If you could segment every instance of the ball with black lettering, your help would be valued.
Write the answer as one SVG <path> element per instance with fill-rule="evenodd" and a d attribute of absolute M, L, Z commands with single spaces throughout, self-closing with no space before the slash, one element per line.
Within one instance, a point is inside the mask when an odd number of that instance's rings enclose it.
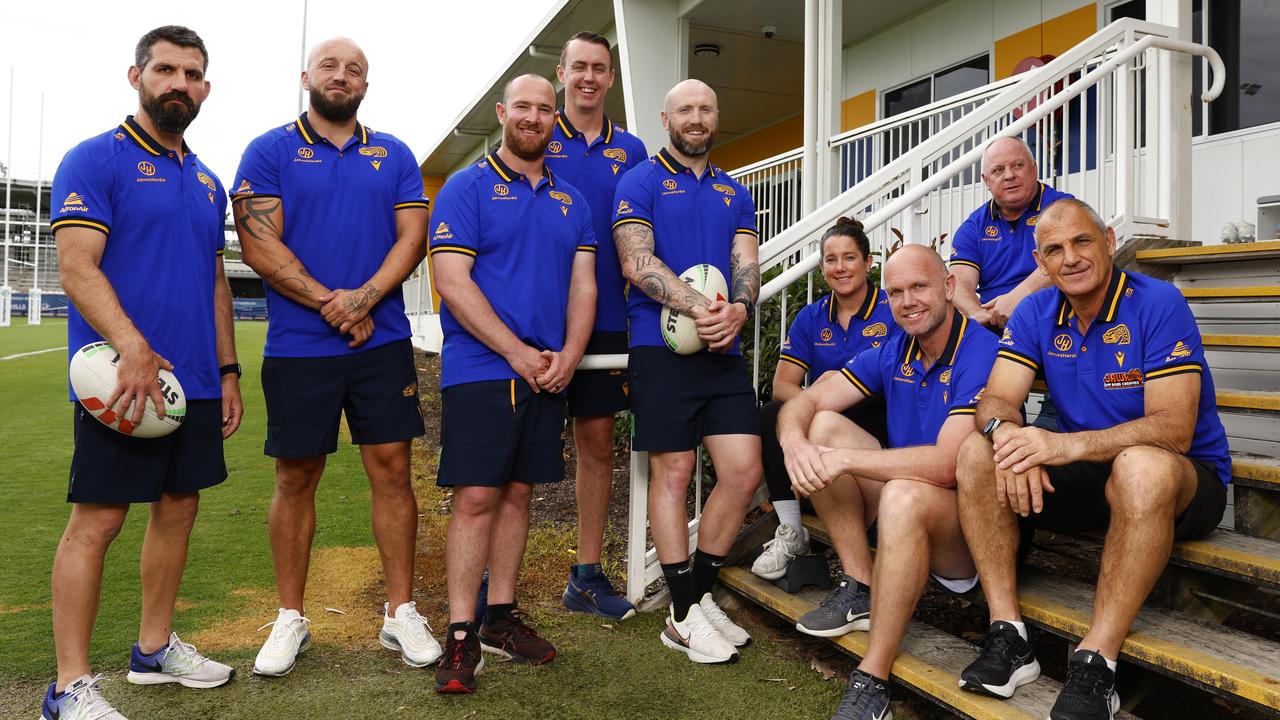
<path fill-rule="evenodd" d="M 669 349 L 680 355 L 690 355 L 698 352 L 706 347 L 706 342 L 698 335 L 694 317 L 664 305 L 660 314 L 662 336 Z M 713 265 L 704 263 L 690 267 L 680 275 L 680 279 L 696 291 L 713 301 L 720 300 L 727 300 L 728 288 L 723 273 Z"/>
<path fill-rule="evenodd" d="M 114 430 L 133 437 L 150 438 L 160 437 L 171 433 L 180 427 L 186 415 L 186 397 L 181 385 L 173 373 L 162 368 L 159 372 L 158 384 L 165 401 L 165 414 L 163 418 L 157 414 L 152 401 L 148 398 L 141 422 L 135 425 L 106 405 L 116 385 L 120 355 L 109 343 L 102 341 L 88 344 L 78 350 L 72 357 L 69 368 L 70 383 L 79 402 L 93 417 Z"/>

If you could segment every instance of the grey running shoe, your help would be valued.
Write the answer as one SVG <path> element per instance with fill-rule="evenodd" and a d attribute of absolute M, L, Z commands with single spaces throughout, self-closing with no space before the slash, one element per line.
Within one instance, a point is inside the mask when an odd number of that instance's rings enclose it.
<path fill-rule="evenodd" d="M 797 623 L 796 628 L 803 633 L 820 637 L 837 637 L 852 631 L 869 631 L 871 603 L 869 594 L 859 591 L 856 580 L 848 575 L 843 575 L 838 586 L 827 595 L 818 607 L 802 616 Z"/>
<path fill-rule="evenodd" d="M 892 713 L 889 707 L 889 695 L 887 687 L 884 683 L 872 676 L 856 669 L 850 674 L 843 696 L 830 720 L 892 720 Z"/>

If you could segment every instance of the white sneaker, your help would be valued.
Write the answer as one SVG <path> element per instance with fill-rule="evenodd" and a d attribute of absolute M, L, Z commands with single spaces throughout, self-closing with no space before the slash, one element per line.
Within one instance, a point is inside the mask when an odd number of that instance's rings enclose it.
<path fill-rule="evenodd" d="M 312 639 L 308 627 L 310 621 L 295 610 L 280 608 L 276 621 L 262 626 L 259 630 L 272 627 L 271 634 L 256 656 L 253 672 L 258 675 L 278 677 L 288 674 L 294 667 L 297 656 L 309 648 Z"/>
<path fill-rule="evenodd" d="M 384 647 L 399 652 L 403 662 L 415 668 L 420 668 L 434 663 L 442 654 L 441 646 L 433 636 L 427 620 L 416 611 L 416 603 L 411 601 L 398 606 L 393 616 L 386 616 L 390 605 L 384 602 L 384 621 L 379 637 L 380 642 Z"/>
<path fill-rule="evenodd" d="M 236 673 L 232 667 L 212 660 L 199 653 L 194 645 L 181 641 L 176 633 L 171 633 L 167 647 L 161 651 L 148 656 L 142 654 L 136 644 L 130 659 L 130 670 L 126 678 L 131 684 L 146 685 L 177 683 L 189 688 L 211 688 L 220 686 L 231 680 Z"/>
<path fill-rule="evenodd" d="M 128 720 L 125 716 L 113 708 L 98 692 L 98 682 L 104 678 L 102 674 L 94 676 L 84 675 L 65 687 L 63 695 L 51 700 L 54 686 L 50 686 L 42 705 L 41 716 L 42 720 Z"/>
<path fill-rule="evenodd" d="M 694 662 L 710 664 L 736 662 L 739 656 L 736 648 L 716 631 L 704 614 L 700 605 L 691 606 L 683 622 L 676 622 L 673 609 L 669 613 L 665 629 L 660 637 L 664 645 L 684 653 Z"/>
<path fill-rule="evenodd" d="M 770 580 L 777 580 L 785 574 L 790 563 L 797 555 L 808 555 L 810 551 L 808 531 L 802 527 L 799 535 L 788 523 L 781 523 L 776 531 L 773 539 L 765 543 L 763 552 L 754 562 L 751 569 L 756 576 Z"/>
<path fill-rule="evenodd" d="M 704 594 L 699 603 L 702 613 L 715 630 L 727 641 L 735 647 L 744 647 L 751 644 L 752 638 L 744 629 L 734 623 L 727 615 L 714 601 L 712 594 L 709 592 Z"/>

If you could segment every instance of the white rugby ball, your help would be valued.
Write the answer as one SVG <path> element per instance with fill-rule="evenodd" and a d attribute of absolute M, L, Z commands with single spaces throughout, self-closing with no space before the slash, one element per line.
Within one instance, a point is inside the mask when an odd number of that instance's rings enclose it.
<path fill-rule="evenodd" d="M 161 393 L 165 400 L 165 417 L 158 416 L 150 399 L 146 400 L 143 418 L 137 426 L 107 406 L 117 382 L 117 366 L 120 359 L 119 353 L 107 342 L 99 341 L 84 346 L 73 355 L 69 368 L 70 383 L 75 394 L 81 404 L 93 417 L 114 430 L 133 437 L 152 438 L 167 435 L 180 427 L 186 415 L 186 396 L 180 384 L 172 372 L 160 368 L 158 380 Z"/>
<path fill-rule="evenodd" d="M 660 321 L 663 338 L 669 348 L 674 352 L 681 355 L 691 355 L 703 349 L 707 345 L 698 335 L 694 318 L 664 305 L 660 315 Z M 726 281 L 720 270 L 713 265 L 703 263 L 691 267 L 680 275 L 680 279 L 691 287 L 711 300 L 727 300 L 728 288 Z"/>

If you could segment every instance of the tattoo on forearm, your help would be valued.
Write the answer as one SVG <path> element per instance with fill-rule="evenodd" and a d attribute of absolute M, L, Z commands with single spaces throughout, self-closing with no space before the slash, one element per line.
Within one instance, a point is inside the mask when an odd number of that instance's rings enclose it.
<path fill-rule="evenodd" d="M 662 304 L 687 313 L 695 307 L 706 307 L 711 304 L 708 299 L 679 280 L 675 273 L 659 258 L 654 254 L 655 248 L 652 230 L 646 226 L 638 223 L 629 223 L 620 226 L 614 230 L 614 237 L 621 262 L 632 269 L 631 280 L 650 298 Z"/>
<path fill-rule="evenodd" d="M 259 198 L 252 197 L 244 200 L 241 204 L 243 211 L 238 220 L 238 226 L 247 234 L 255 240 L 264 241 L 269 238 L 262 233 L 268 229 L 278 239 L 282 238 L 282 233 L 271 216 L 280 206 L 280 200 L 276 198 L 263 197 Z"/>
<path fill-rule="evenodd" d="M 733 252 L 730 257 L 731 293 L 731 302 L 743 302 L 749 307 L 755 304 L 759 294 L 760 278 L 758 263 L 752 263 L 744 267 L 741 266 L 741 253 Z"/>
<path fill-rule="evenodd" d="M 290 259 L 286 262 L 281 264 L 270 273 L 269 273 L 265 279 L 268 283 L 273 282 L 282 271 L 297 263 L 296 257 Z"/>

